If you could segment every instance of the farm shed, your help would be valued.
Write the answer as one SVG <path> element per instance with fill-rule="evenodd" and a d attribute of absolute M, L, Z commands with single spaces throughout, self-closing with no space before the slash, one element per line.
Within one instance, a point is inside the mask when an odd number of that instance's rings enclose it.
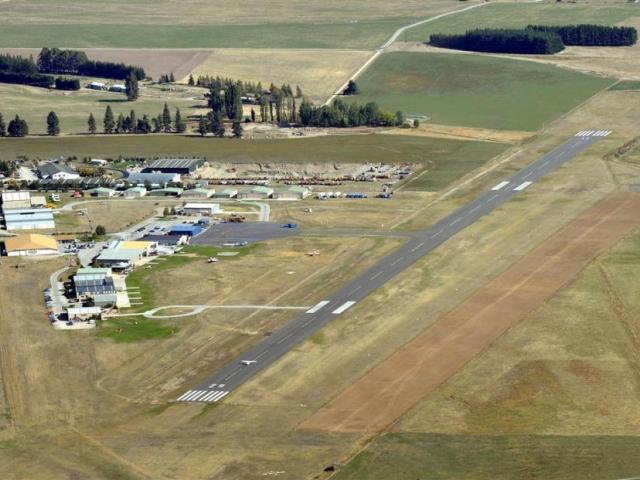
<path fill-rule="evenodd" d="M 147 191 L 146 188 L 142 187 L 132 187 L 134 188 L 127 189 L 124 193 L 124 197 L 129 199 L 136 198 L 140 198 L 147 195 Z"/>
<path fill-rule="evenodd" d="M 22 209 L 4 209 L 4 213 L 6 228 L 8 230 L 27 230 L 50 229 L 54 229 L 55 225 L 53 213 L 50 209 L 44 208 L 35 209 L 31 208 L 26 208 Z"/>
<path fill-rule="evenodd" d="M 96 260 L 96 263 L 104 267 L 109 267 L 115 270 L 124 270 L 132 267 L 138 264 L 142 259 L 145 251 L 141 250 L 106 249 L 102 251 Z"/>
<path fill-rule="evenodd" d="M 23 234 L 4 239 L 5 247 L 8 256 L 31 256 L 59 254 L 57 241 L 53 237 L 37 234 Z"/>
<path fill-rule="evenodd" d="M 107 198 L 115 196 L 115 190 L 107 188 L 101 187 L 99 187 L 94 189 L 88 190 L 88 192 L 92 197 Z"/>
<path fill-rule="evenodd" d="M 284 190 L 276 191 L 273 196 L 275 199 L 284 200 L 301 200 L 306 198 L 311 195 L 311 191 L 308 188 L 300 186 L 292 186 Z"/>
<path fill-rule="evenodd" d="M 26 191 L 12 191 L 8 192 L 2 192 L 2 207 L 5 209 L 28 208 L 31 207 L 31 196 L 30 192 Z"/>
<path fill-rule="evenodd" d="M 183 191 L 182 197 L 197 198 L 201 198 L 205 199 L 214 196 L 216 190 L 212 189 L 200 188 L 194 188 L 196 189 L 191 189 Z"/>
<path fill-rule="evenodd" d="M 220 191 L 213 194 L 211 198 L 218 198 L 229 199 L 236 198 L 238 194 L 238 190 L 234 188 L 225 188 Z"/>
<path fill-rule="evenodd" d="M 169 173 L 142 173 L 132 172 L 124 180 L 129 183 L 138 186 L 142 186 L 149 185 L 153 188 L 160 188 L 165 186 L 170 183 L 176 183 L 181 181 L 181 177 L 179 174 Z"/>
<path fill-rule="evenodd" d="M 271 198 L 274 192 L 274 189 L 269 187 L 263 186 L 256 186 L 247 191 L 240 192 L 238 195 L 238 198 L 253 199 L 266 199 Z"/>
<path fill-rule="evenodd" d="M 160 159 L 154 161 L 142 170 L 143 173 L 175 173 L 183 175 L 189 175 L 194 173 L 204 165 L 204 159 Z"/>
<path fill-rule="evenodd" d="M 164 197 L 172 196 L 177 197 L 181 196 L 183 190 L 182 188 L 172 187 L 167 187 L 169 188 L 164 188 L 156 190 L 152 190 L 149 194 L 151 196 L 166 196 Z"/>
<path fill-rule="evenodd" d="M 221 212 L 219 203 L 186 203 L 183 208 L 185 214 L 189 214 L 192 215 L 196 214 L 207 215 L 213 215 Z"/>
<path fill-rule="evenodd" d="M 189 237 L 193 237 L 198 235 L 203 231 L 202 227 L 196 225 L 188 224 L 179 224 L 172 226 L 169 232 L 170 235 L 185 235 Z"/>

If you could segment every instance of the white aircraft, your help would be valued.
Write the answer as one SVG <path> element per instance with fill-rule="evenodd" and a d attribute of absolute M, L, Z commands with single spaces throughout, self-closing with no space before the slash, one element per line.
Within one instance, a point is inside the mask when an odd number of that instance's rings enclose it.
<path fill-rule="evenodd" d="M 208 263 L 217 263 L 218 261 L 218 259 L 213 257 L 209 257 L 207 260 Z"/>
<path fill-rule="evenodd" d="M 257 363 L 257 361 L 255 360 L 242 360 L 241 363 L 246 366 L 248 366 Z"/>

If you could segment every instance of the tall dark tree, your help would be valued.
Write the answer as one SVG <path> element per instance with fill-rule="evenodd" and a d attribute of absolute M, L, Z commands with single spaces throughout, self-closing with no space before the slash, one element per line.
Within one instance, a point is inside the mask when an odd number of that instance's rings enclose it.
<path fill-rule="evenodd" d="M 6 136 L 6 126 L 1 112 L 0 115 L 0 137 L 2 137 Z"/>
<path fill-rule="evenodd" d="M 153 133 L 159 133 L 161 132 L 163 127 L 162 116 L 161 114 L 158 114 L 157 117 L 152 120 L 153 128 Z"/>
<path fill-rule="evenodd" d="M 348 84 L 343 93 L 345 95 L 356 95 L 360 93 L 359 87 L 355 81 L 353 80 L 349 80 Z"/>
<path fill-rule="evenodd" d="M 115 132 L 118 133 L 123 133 L 125 130 L 125 121 L 124 117 L 122 113 L 120 113 L 117 119 L 115 127 Z"/>
<path fill-rule="evenodd" d="M 138 80 L 136 76 L 132 72 L 125 81 L 127 99 L 130 101 L 134 101 L 138 98 L 139 92 Z"/>
<path fill-rule="evenodd" d="M 138 122 L 136 114 L 134 110 L 130 110 L 129 121 L 129 130 L 133 133 L 137 133 Z"/>
<path fill-rule="evenodd" d="M 189 75 L 188 84 L 190 86 L 194 86 L 195 84 L 194 78 L 192 74 Z"/>
<path fill-rule="evenodd" d="M 104 130 L 105 134 L 109 134 L 113 133 L 115 126 L 115 124 L 113 112 L 109 104 L 106 108 L 103 122 Z"/>
<path fill-rule="evenodd" d="M 54 111 L 50 111 L 48 115 L 46 120 L 47 126 L 47 134 L 50 136 L 55 136 L 59 135 L 60 131 L 59 119 L 57 115 Z"/>
<path fill-rule="evenodd" d="M 184 133 L 186 130 L 186 125 L 182 118 L 179 108 L 176 108 L 175 119 L 174 121 L 175 125 L 175 129 L 177 133 Z"/>
<path fill-rule="evenodd" d="M 206 122 L 204 116 L 200 115 L 198 125 L 197 131 L 199 135 L 204 137 L 207 133 L 207 131 L 208 131 Z"/>
<path fill-rule="evenodd" d="M 241 138 L 243 135 L 243 128 L 241 122 L 237 121 L 233 123 L 233 128 L 232 130 L 234 138 Z"/>
<path fill-rule="evenodd" d="M 97 130 L 95 118 L 91 112 L 88 118 L 88 131 L 91 135 L 95 134 Z"/>
<path fill-rule="evenodd" d="M 256 113 L 254 109 L 252 107 L 251 112 L 251 120 L 254 124 L 256 121 Z"/>
<path fill-rule="evenodd" d="M 172 71 L 169 75 L 168 79 L 170 83 L 175 83 L 175 77 L 173 72 Z"/>
<path fill-rule="evenodd" d="M 171 132 L 172 122 L 171 114 L 168 106 L 165 102 L 164 106 L 161 118 L 162 118 L 162 124 L 163 130 L 166 134 Z"/>
<path fill-rule="evenodd" d="M 296 98 L 302 98 L 303 94 L 303 93 L 299 85 L 297 85 L 296 88 Z"/>
<path fill-rule="evenodd" d="M 14 119 L 10 121 L 7 129 L 9 136 L 14 137 L 23 137 L 28 135 L 28 126 L 25 120 L 21 119 L 17 114 Z"/>
<path fill-rule="evenodd" d="M 144 114 L 142 119 L 138 120 L 137 127 L 137 131 L 138 133 L 147 134 L 151 132 L 151 124 L 149 120 L 148 115 Z"/>
<path fill-rule="evenodd" d="M 223 116 L 221 112 L 211 112 L 210 121 L 210 129 L 212 133 L 218 137 L 224 137 L 225 133 L 225 129 L 223 121 Z"/>

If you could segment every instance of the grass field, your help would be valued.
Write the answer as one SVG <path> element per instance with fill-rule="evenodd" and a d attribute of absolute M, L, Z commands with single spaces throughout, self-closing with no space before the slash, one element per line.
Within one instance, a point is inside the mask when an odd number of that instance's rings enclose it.
<path fill-rule="evenodd" d="M 96 120 L 98 131 L 102 131 L 102 121 L 106 107 L 110 105 L 116 117 L 121 113 L 128 115 L 131 110 L 135 110 L 137 117 L 142 118 L 143 114 L 148 114 L 150 119 L 160 114 L 166 101 L 175 115 L 175 108 L 180 108 L 183 118 L 187 115 L 194 113 L 203 101 L 196 101 L 189 98 L 167 97 L 159 91 L 147 89 L 148 94 L 133 102 L 127 102 L 125 96 L 121 94 L 88 90 L 84 89 L 73 93 L 0 83 L 0 111 L 7 122 L 17 114 L 28 122 L 30 134 L 46 134 L 46 116 L 52 109 L 56 112 L 60 120 L 61 133 L 83 133 L 87 131 L 88 114 L 93 113 Z"/>
<path fill-rule="evenodd" d="M 617 83 L 609 88 L 608 90 L 613 91 L 615 91 L 640 90 L 640 81 L 622 81 L 618 83 Z"/>
<path fill-rule="evenodd" d="M 243 140 L 185 137 L 171 135 L 133 136 L 109 136 L 91 137 L 87 136 L 54 138 L 44 137 L 35 137 L 19 139 L 0 139 L 0 158 L 10 158 L 20 155 L 44 158 L 59 155 L 96 156 L 100 158 L 116 158 L 120 155 L 127 156 L 143 156 L 182 155 L 205 156 L 209 161 L 236 162 L 291 162 L 295 163 L 308 162 L 330 163 L 334 161 L 343 163 L 384 162 L 400 163 L 404 162 L 420 164 L 436 161 L 445 162 L 456 159 L 461 152 L 471 156 L 475 155 L 489 157 L 495 152 L 495 145 L 484 142 L 474 142 L 416 137 L 369 134 L 317 137 L 302 139 L 265 140 Z"/>
<path fill-rule="evenodd" d="M 426 115 L 434 123 L 516 130 L 536 130 L 582 102 L 614 81 L 595 77 L 543 64 L 477 55 L 426 53 L 394 52 L 382 56 L 359 80 L 361 92 L 354 100 L 359 102 L 376 101 L 383 107 L 392 111 L 401 110 L 406 114 Z"/>
<path fill-rule="evenodd" d="M 520 480 L 533 479 L 560 480 L 596 480 L 635 477 L 640 469 L 640 459 L 634 454 L 640 446 L 640 438 L 633 436 L 589 436 L 583 437 L 561 436 L 486 436 L 415 434 L 386 434 L 358 456 L 333 478 L 337 480 L 406 480 L 427 479 L 431 480 L 468 479 Z"/>
<path fill-rule="evenodd" d="M 451 16 L 408 30 L 400 39 L 406 41 L 426 41 L 431 33 L 457 33 L 476 28 L 514 28 L 523 27 L 530 24 L 573 24 L 580 23 L 603 24 L 616 24 L 634 16 L 640 16 L 640 5 L 621 2 L 616 3 L 610 2 L 589 2 L 589 4 L 562 3 L 518 4 L 494 4 L 478 9 Z"/>

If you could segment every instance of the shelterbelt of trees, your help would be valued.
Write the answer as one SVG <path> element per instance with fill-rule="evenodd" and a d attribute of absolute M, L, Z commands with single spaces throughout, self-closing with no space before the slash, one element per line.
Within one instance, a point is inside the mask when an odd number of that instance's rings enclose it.
<path fill-rule="evenodd" d="M 428 43 L 433 46 L 460 50 L 499 53 L 536 54 L 553 54 L 561 51 L 567 46 L 629 46 L 637 43 L 637 30 L 632 27 L 614 27 L 599 25 L 583 25 L 548 26 L 540 25 L 530 25 L 523 29 L 480 29 L 470 30 L 462 34 L 432 34 Z"/>
<path fill-rule="evenodd" d="M 9 54 L 0 54 L 0 82 L 33 86 L 45 88 L 54 88 L 62 90 L 78 90 L 80 86 L 80 80 L 62 77 L 55 77 L 49 74 L 67 74 L 118 79 L 134 78 L 139 79 L 145 78 L 145 71 L 141 67 L 128 65 L 121 63 L 106 62 L 89 60 L 84 52 L 72 50 L 62 50 L 55 48 L 43 48 L 39 54 L 37 62 L 31 57 L 27 58 Z"/>

